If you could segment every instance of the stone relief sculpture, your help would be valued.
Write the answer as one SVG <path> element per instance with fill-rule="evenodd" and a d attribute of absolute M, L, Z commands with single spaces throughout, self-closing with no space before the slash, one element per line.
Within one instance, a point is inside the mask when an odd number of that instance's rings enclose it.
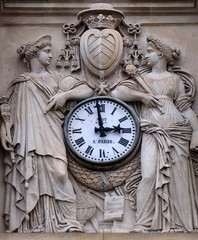
<path fill-rule="evenodd" d="M 94 96 L 103 95 L 110 95 L 110 93 L 124 77 L 122 69 L 122 64 L 131 60 L 135 66 L 139 66 L 145 62 L 142 50 L 138 44 L 137 36 L 141 33 L 140 26 L 137 24 L 127 24 L 124 19 L 124 14 L 120 11 L 115 9 L 109 4 L 94 4 L 91 8 L 79 12 L 77 17 L 79 21 L 75 24 L 71 24 L 65 23 L 63 26 L 63 31 L 66 36 L 66 41 L 65 48 L 61 50 L 61 53 L 57 61 L 57 67 L 61 68 L 62 67 L 73 74 L 80 76 L 80 79 L 84 79 L 88 85 L 94 92 Z M 139 156 L 133 159 L 133 161 L 118 171 L 106 171 L 106 173 L 85 169 L 69 156 L 69 167 L 73 175 L 82 183 L 90 188 L 95 189 L 99 191 L 104 190 L 109 190 L 123 183 L 136 169 L 139 164 Z"/>
<path fill-rule="evenodd" d="M 27 65 L 29 72 L 22 74 L 12 82 L 4 98 L 5 102 L 1 107 L 1 113 L 4 121 L 1 127 L 2 145 L 6 151 L 5 164 L 5 174 L 6 190 L 5 209 L 4 213 L 7 227 L 10 232 L 59 232 L 78 231 L 83 232 L 84 228 L 80 223 L 76 221 L 76 198 L 70 181 L 68 177 L 66 153 L 63 138 L 62 124 L 64 117 L 64 109 L 62 106 L 65 101 L 75 95 L 75 99 L 92 96 L 92 92 L 85 83 L 76 81 L 75 86 L 72 90 L 65 92 L 61 91 L 60 84 L 64 78 L 58 72 L 49 72 L 47 68 L 52 57 L 51 52 L 51 36 L 45 35 L 36 41 L 22 45 L 17 51 L 23 58 Z M 56 110 L 52 109 L 54 105 Z"/>
<path fill-rule="evenodd" d="M 5 220 L 9 232 L 68 232 L 72 231 L 89 232 L 165 232 L 175 231 L 188 232 L 198 229 L 198 199 L 195 175 L 198 176 L 198 159 L 196 151 L 198 150 L 198 123 L 197 118 L 191 107 L 195 97 L 195 83 L 191 75 L 179 67 L 174 66 L 174 62 L 181 55 L 179 50 L 173 49 L 154 36 L 147 36 L 147 52 L 145 56 L 137 38 L 141 32 L 140 24 L 127 24 L 121 11 L 115 9 L 109 4 L 94 4 L 91 8 L 80 12 L 77 16 L 79 21 L 75 24 L 64 23 L 63 30 L 66 37 L 65 46 L 61 51 L 55 66 L 62 71 L 54 71 L 50 72 L 47 68 L 52 57 L 51 52 L 51 37 L 46 35 L 33 42 L 22 45 L 17 51 L 22 57 L 27 66 L 28 72 L 21 75 L 12 82 L 5 96 L 1 98 L 1 114 L 3 121 L 1 128 L 1 137 L 2 145 L 6 152 L 5 161 L 5 179 L 6 185 Z M 142 146 L 137 145 L 135 154 L 125 163 L 116 168 L 102 169 L 81 164 L 71 152 L 65 150 L 63 131 L 63 120 L 74 110 L 77 103 L 93 96 L 108 96 L 119 99 L 125 102 L 135 111 L 140 122 L 142 134 L 138 142 Z M 122 126 L 123 116 L 113 127 L 109 124 L 101 135 L 101 142 L 114 131 L 125 137 Z M 96 123 L 96 129 L 105 126 L 105 110 L 101 106 L 97 106 Z M 87 114 L 95 114 L 96 108 L 87 109 Z M 73 132 L 82 134 L 80 127 Z M 87 151 L 91 152 L 95 150 L 89 145 Z M 131 132 L 131 128 L 126 128 L 125 134 Z M 105 155 L 101 150 L 98 155 Z M 80 142 L 82 138 L 74 139 Z M 83 121 L 79 116 L 78 120 Z"/>
<path fill-rule="evenodd" d="M 194 94 L 192 79 L 184 80 L 175 72 L 168 69 L 168 65 L 173 65 L 174 61 L 179 55 L 179 51 L 172 49 L 154 36 L 148 36 L 147 41 L 148 45 L 146 55 L 147 65 L 151 70 L 141 75 L 133 65 L 126 66 L 126 71 L 131 77 L 131 87 L 129 80 L 121 82 L 119 86 L 112 92 L 112 96 L 120 98 L 125 101 L 142 101 L 142 106 L 140 115 L 141 128 L 143 133 L 141 149 L 141 171 L 142 179 L 139 184 L 137 194 L 137 201 L 136 224 L 133 231 L 137 232 L 156 231 L 168 232 L 172 230 L 179 231 L 191 231 L 198 228 L 197 207 L 197 192 L 195 184 L 191 158 L 190 157 L 190 149 L 194 150 L 198 150 L 198 123 L 196 115 L 191 109 L 192 99 Z M 134 87 L 134 82 L 146 91 L 137 91 Z"/>

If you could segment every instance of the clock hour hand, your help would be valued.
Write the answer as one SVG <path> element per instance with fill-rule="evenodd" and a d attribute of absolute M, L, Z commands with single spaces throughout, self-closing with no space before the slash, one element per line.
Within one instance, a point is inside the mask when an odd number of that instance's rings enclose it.
<path fill-rule="evenodd" d="M 109 127 L 103 127 L 103 131 L 106 132 L 110 132 L 111 131 L 120 133 L 122 129 L 123 130 L 124 129 L 120 127 L 120 123 L 118 126 L 113 126 L 113 128 Z M 101 130 L 99 129 L 101 128 L 96 128 L 95 126 L 95 131 L 96 133 Z"/>
<path fill-rule="evenodd" d="M 120 133 L 122 129 L 123 130 L 124 129 L 120 127 L 120 124 L 117 125 L 119 126 L 113 126 L 113 128 L 106 127 L 105 126 L 104 131 L 107 132 L 111 131 Z"/>
<path fill-rule="evenodd" d="M 113 131 L 116 129 L 108 127 L 103 127 L 103 132 L 108 132 Z M 100 131 L 101 133 L 101 128 L 99 128 L 95 127 L 95 131 L 96 133 Z"/>
<path fill-rule="evenodd" d="M 100 111 L 100 107 L 101 107 L 99 103 L 98 102 L 97 100 L 96 102 L 96 106 L 95 107 L 97 108 L 97 112 L 98 118 L 99 128 L 96 128 L 95 126 L 95 132 L 99 132 L 98 131 L 100 132 L 100 137 L 105 137 L 106 135 L 104 131 L 104 128 L 102 119 Z"/>

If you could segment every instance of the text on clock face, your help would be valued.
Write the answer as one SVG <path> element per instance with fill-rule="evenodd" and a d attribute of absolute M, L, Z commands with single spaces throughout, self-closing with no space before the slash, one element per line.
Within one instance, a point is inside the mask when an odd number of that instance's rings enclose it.
<path fill-rule="evenodd" d="M 107 122 L 107 118 L 102 118 L 103 123 Z M 98 118 L 97 118 L 95 123 L 98 124 L 99 122 Z"/>
<path fill-rule="evenodd" d="M 93 140 L 93 144 L 103 144 L 103 143 L 107 144 L 111 144 L 116 143 L 112 140 L 106 139 L 101 139 L 97 140 Z"/>

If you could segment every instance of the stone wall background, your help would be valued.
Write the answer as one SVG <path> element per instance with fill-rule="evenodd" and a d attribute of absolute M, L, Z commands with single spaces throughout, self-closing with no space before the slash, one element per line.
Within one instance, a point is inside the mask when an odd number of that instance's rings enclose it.
<path fill-rule="evenodd" d="M 13 78 L 26 71 L 25 65 L 19 57 L 15 50 L 22 44 L 37 39 L 44 34 L 48 34 L 52 36 L 52 48 L 53 60 L 49 69 L 55 69 L 55 62 L 61 50 L 64 46 L 65 37 L 62 31 L 62 26 L 66 21 L 68 24 L 77 22 L 76 14 L 71 15 L 66 12 L 60 16 L 56 15 L 52 16 L 40 15 L 36 16 L 28 15 L 19 15 L 10 16 L 2 13 L 0 16 L 0 96 L 2 96 Z M 155 15 L 151 13 L 146 15 L 143 14 L 127 15 L 126 18 L 127 23 L 140 23 L 142 27 L 142 32 L 139 38 L 141 46 L 145 46 L 146 43 L 145 38 L 147 34 L 153 34 L 163 39 L 171 45 L 181 49 L 181 58 L 177 63 L 192 74 L 195 79 L 198 88 L 198 26 L 198 14 L 180 15 L 169 14 L 161 15 Z M 3 152 L 1 147 L 0 149 L 0 233 L 5 231 L 2 219 L 5 192 L 4 183 Z M 195 102 L 193 106 L 194 110 L 198 115 L 198 93 L 197 93 Z"/>

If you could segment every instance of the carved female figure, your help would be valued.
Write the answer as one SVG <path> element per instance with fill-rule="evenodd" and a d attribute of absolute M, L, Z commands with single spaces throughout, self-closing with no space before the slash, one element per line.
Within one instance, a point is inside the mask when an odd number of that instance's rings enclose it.
<path fill-rule="evenodd" d="M 121 83 L 112 93 L 112 96 L 120 98 L 125 101 L 141 101 L 142 103 L 140 118 L 141 122 L 141 128 L 143 132 L 141 150 L 141 167 L 142 179 L 139 185 L 137 193 L 137 201 L 136 224 L 133 231 L 142 232 L 155 230 L 165 232 L 172 231 L 191 231 L 198 228 L 198 221 L 197 210 L 198 210 L 196 190 L 192 168 L 192 163 L 190 157 L 190 149 L 198 150 L 198 122 L 195 114 L 190 107 L 194 96 L 193 86 L 189 79 L 183 79 L 178 74 L 168 70 L 168 66 L 173 63 L 175 58 L 179 56 L 179 51 L 175 51 L 155 37 L 148 35 L 147 40 L 148 45 L 146 57 L 149 69 L 151 70 L 140 76 L 136 70 L 132 73 L 133 67 L 126 69 L 129 75 L 133 75 L 135 79 L 131 80 L 136 82 L 137 88 L 134 88 L 134 83 L 130 86 L 129 81 Z M 141 87 L 144 87 L 149 93 L 138 91 L 138 82 L 141 83 Z"/>
<path fill-rule="evenodd" d="M 66 92 L 59 92 L 59 82 L 62 77 L 60 73 L 47 71 L 47 67 L 50 63 L 52 57 L 51 50 L 51 37 L 46 35 L 40 38 L 35 42 L 24 44 L 17 51 L 23 58 L 27 65 L 29 72 L 22 74 L 12 82 L 6 94 L 8 101 L 8 105 L 11 109 L 9 127 L 6 126 L 4 121 L 1 128 L 2 145 L 7 152 L 5 159 L 5 172 L 6 190 L 5 209 L 4 213 L 7 227 L 10 232 L 53 232 L 84 231 L 82 225 L 76 221 L 76 206 L 75 193 L 68 177 L 66 153 L 63 138 L 62 124 L 64 117 L 62 105 L 69 99 L 75 99 L 88 97 L 92 95 L 92 91 L 86 85 L 79 81 L 75 84 L 74 88 Z M 51 108 L 55 105 L 55 109 Z"/>

